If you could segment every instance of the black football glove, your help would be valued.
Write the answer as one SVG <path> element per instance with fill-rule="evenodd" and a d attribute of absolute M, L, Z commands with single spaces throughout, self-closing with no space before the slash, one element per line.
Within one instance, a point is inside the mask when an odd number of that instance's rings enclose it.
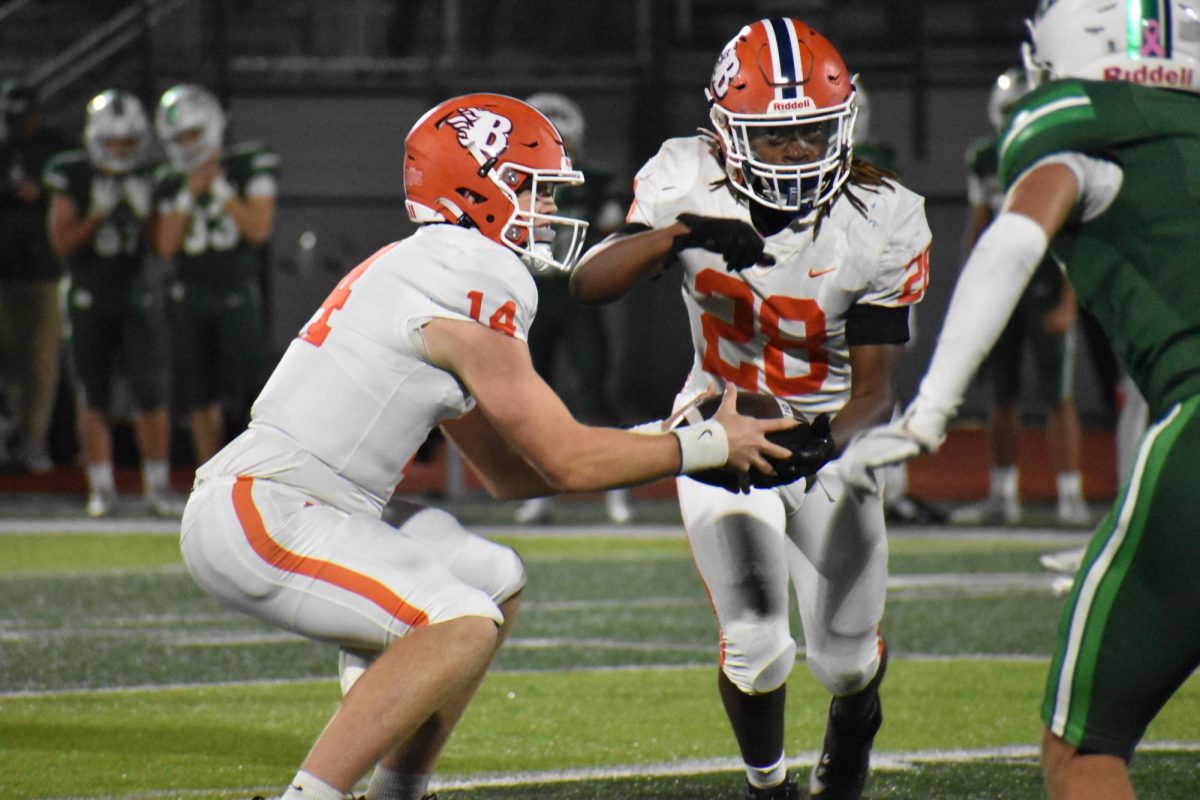
<path fill-rule="evenodd" d="M 688 213 L 677 215 L 677 221 L 688 228 L 688 232 L 674 237 L 671 253 L 672 257 L 685 249 L 700 248 L 721 254 L 725 259 L 728 270 L 739 271 L 757 264 L 774 265 L 773 257 L 764 254 L 764 239 L 753 226 L 744 221 L 728 218 L 709 217 Z"/>
<path fill-rule="evenodd" d="M 764 475 L 756 471 L 751 471 L 750 484 L 757 488 L 768 488 L 792 483 L 802 478 L 811 478 L 830 460 L 836 455 L 836 445 L 832 436 L 830 420 L 828 414 L 821 414 L 808 425 L 800 425 L 788 430 L 768 434 L 770 440 L 789 449 L 793 455 L 785 459 L 767 458 L 775 471 L 775 475 Z"/>

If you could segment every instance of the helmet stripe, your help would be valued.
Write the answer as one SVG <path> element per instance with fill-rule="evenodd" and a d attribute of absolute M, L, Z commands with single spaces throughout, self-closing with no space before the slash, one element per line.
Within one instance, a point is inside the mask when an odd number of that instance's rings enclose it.
<path fill-rule="evenodd" d="M 798 61 L 797 43 L 794 30 L 789 20 L 782 18 L 770 18 L 767 27 L 772 48 L 773 60 L 777 67 L 777 79 L 776 94 L 778 99 L 794 98 L 798 97 L 797 85 L 799 81 L 797 71 Z"/>

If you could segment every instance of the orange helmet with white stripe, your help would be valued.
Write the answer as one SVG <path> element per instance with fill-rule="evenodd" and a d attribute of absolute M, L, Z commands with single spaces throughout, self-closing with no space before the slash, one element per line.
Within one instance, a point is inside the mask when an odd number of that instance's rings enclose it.
<path fill-rule="evenodd" d="M 497 94 L 472 94 L 446 100 L 421 116 L 406 138 L 404 183 L 408 216 L 416 223 L 447 222 L 477 229 L 485 236 L 515 251 L 530 270 L 536 273 L 556 269 L 569 270 L 580 256 L 587 222 L 538 211 L 536 198 L 553 192 L 557 186 L 583 184 L 583 173 L 573 169 L 557 129 L 541 112 L 521 100 Z M 567 240 L 558 257 L 551 246 L 557 234 Z M 528 190 L 533 198 L 525 208 L 518 201 L 518 194 Z"/>
<path fill-rule="evenodd" d="M 734 188 L 762 205 L 803 216 L 809 215 L 831 200 L 848 176 L 857 104 L 853 79 L 835 47 L 819 33 L 797 19 L 769 17 L 746 26 L 726 46 L 717 61 L 706 93 L 711 105 L 711 117 L 722 147 L 726 171 Z M 775 163 L 764 160 L 755 151 L 751 140 L 768 129 L 819 143 L 817 158 L 798 163 Z"/>

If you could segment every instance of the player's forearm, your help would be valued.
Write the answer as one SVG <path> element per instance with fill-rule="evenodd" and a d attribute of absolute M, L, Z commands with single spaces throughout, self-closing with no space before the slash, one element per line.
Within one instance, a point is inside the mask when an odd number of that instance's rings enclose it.
<path fill-rule="evenodd" d="M 950 418 L 960 404 L 967 385 L 998 338 L 1047 248 L 1047 237 L 1039 225 L 1024 215 L 1005 212 L 984 232 L 963 269 L 954 290 L 929 369 L 922 381 L 916 402 L 931 411 Z"/>
<path fill-rule="evenodd" d="M 561 441 L 547 442 L 548 446 L 536 446 L 525 455 L 556 492 L 586 492 L 640 484 L 678 474 L 681 469 L 679 440 L 672 434 L 641 435 L 615 429 L 580 426 L 581 430 L 573 445 L 565 448 Z"/>
<path fill-rule="evenodd" d="M 234 220 L 243 239 L 253 244 L 262 244 L 268 241 L 273 230 L 274 214 L 274 203 L 266 198 L 245 200 L 234 196 L 225 204 L 225 209 Z"/>
<path fill-rule="evenodd" d="M 571 294 L 581 302 L 589 304 L 606 303 L 619 298 L 640 281 L 661 270 L 664 261 L 670 253 L 676 236 L 688 230 L 681 224 L 677 223 L 665 228 L 646 231 L 630 235 L 619 235 L 603 242 L 589 250 L 572 272 L 570 286 Z"/>
<path fill-rule="evenodd" d="M 98 216 L 91 215 L 68 221 L 52 220 L 48 228 L 48 239 L 52 251 L 59 259 L 67 259 L 84 249 L 93 238 L 103 218 Z"/>
<path fill-rule="evenodd" d="M 154 226 L 153 238 L 153 245 L 156 253 L 164 259 L 170 260 L 176 256 L 181 248 L 187 225 L 190 218 L 189 213 L 182 211 L 160 213 Z"/>
<path fill-rule="evenodd" d="M 835 444 L 839 453 L 859 433 L 869 428 L 886 422 L 893 411 L 895 400 L 889 382 L 885 382 L 869 392 L 859 393 L 851 398 L 832 421 L 831 427 Z"/>

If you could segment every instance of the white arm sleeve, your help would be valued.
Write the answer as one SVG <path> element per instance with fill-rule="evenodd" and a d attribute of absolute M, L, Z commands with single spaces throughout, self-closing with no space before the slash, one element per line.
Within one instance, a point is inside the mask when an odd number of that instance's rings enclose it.
<path fill-rule="evenodd" d="M 957 282 L 929 369 L 921 383 L 907 426 L 928 448 L 940 443 L 945 424 L 954 414 L 972 377 L 1000 335 L 1027 284 L 1044 256 L 1049 242 L 1041 226 L 1021 213 L 1005 212 L 998 216 L 979 238 Z"/>

